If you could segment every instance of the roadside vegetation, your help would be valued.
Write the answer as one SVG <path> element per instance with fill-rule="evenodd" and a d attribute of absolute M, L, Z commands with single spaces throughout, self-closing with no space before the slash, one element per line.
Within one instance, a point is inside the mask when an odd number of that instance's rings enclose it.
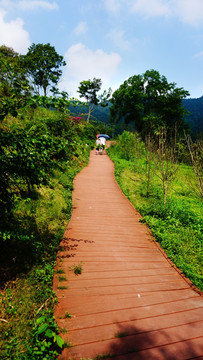
<path fill-rule="evenodd" d="M 108 149 L 108 153 L 115 164 L 115 174 L 117 181 L 124 193 L 143 217 L 141 221 L 147 223 L 156 239 L 169 257 L 173 262 L 192 282 L 199 290 L 203 291 L 203 203 L 199 180 L 196 175 L 190 162 L 189 154 L 186 145 L 183 141 L 177 145 L 177 150 L 179 147 L 179 154 L 176 153 L 176 163 L 172 162 L 171 158 L 166 149 L 164 161 L 160 158 L 158 136 L 150 144 L 143 142 L 137 133 L 133 134 L 125 131 L 118 138 L 115 144 Z M 164 193 L 164 175 L 168 188 L 166 197 Z M 199 163 L 202 163 L 203 158 L 199 159 Z M 202 176 L 202 168 L 199 169 Z"/>

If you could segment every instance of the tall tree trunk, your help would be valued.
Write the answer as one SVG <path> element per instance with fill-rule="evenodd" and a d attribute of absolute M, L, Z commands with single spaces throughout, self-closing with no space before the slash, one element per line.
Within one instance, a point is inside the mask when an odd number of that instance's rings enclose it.
<path fill-rule="evenodd" d="M 90 120 L 91 111 L 89 107 L 88 117 L 87 118 L 87 123 L 89 123 L 89 118 Z"/>

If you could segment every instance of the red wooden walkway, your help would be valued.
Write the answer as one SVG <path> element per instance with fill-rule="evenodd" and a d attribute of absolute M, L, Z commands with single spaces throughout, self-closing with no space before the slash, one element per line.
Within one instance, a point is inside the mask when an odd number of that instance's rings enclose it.
<path fill-rule="evenodd" d="M 113 164 L 107 155 L 96 155 L 92 150 L 89 165 L 77 175 L 74 183 L 73 202 L 73 214 L 61 244 L 64 251 L 59 251 L 57 259 L 57 269 L 62 269 L 66 274 L 56 274 L 54 280 L 54 289 L 59 300 L 55 310 L 55 314 L 59 327 L 68 331 L 61 336 L 73 346 L 63 351 L 60 360 L 79 359 L 92 359 L 99 355 L 106 355 L 105 359 L 128 360 L 134 359 L 145 360 L 162 359 L 166 360 L 197 359 L 203 359 L 203 299 L 178 272 L 167 259 L 153 240 L 147 227 L 139 222 L 140 216 L 123 194 L 115 181 Z M 75 275 L 72 269 L 73 265 L 82 265 L 82 275 Z M 59 278 L 65 276 L 66 280 Z"/>

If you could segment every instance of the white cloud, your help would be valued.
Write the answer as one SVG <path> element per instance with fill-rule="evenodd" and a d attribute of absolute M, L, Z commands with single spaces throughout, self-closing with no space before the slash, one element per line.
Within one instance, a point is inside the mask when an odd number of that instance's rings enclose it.
<path fill-rule="evenodd" d="M 5 22 L 4 18 L 6 14 L 6 12 L 2 10 L 0 10 L 0 43 L 1 45 L 5 45 L 9 47 L 11 47 L 17 52 L 24 54 L 26 53 L 29 46 L 30 46 L 29 33 L 25 30 L 23 29 L 24 23 L 22 19 L 18 18 L 9 22 Z"/>
<path fill-rule="evenodd" d="M 119 54 L 115 53 L 106 53 L 101 49 L 94 51 L 90 49 L 81 43 L 73 45 L 69 48 L 64 57 L 67 63 L 67 67 L 62 80 L 59 85 L 60 89 L 68 92 L 72 96 L 79 98 L 77 91 L 80 81 L 96 78 L 101 78 L 103 86 L 103 89 L 107 89 L 111 86 L 111 82 L 113 78 L 117 71 L 118 66 L 121 62 L 121 58 Z"/>
<path fill-rule="evenodd" d="M 145 0 L 128 0 L 129 10 L 134 13 L 139 13 L 146 17 L 162 16 L 173 17 L 177 17 L 183 22 L 192 25 L 200 25 L 203 21 L 203 0 L 149 0 L 151 1 Z"/>
<path fill-rule="evenodd" d="M 104 4 L 106 9 L 110 12 L 116 14 L 122 11 L 127 11 L 133 14 L 139 14 L 147 18 L 155 17 L 159 16 L 166 17 L 174 17 L 179 18 L 180 21 L 188 24 L 193 26 L 197 26 L 203 24 L 203 0 L 104 0 Z"/>
<path fill-rule="evenodd" d="M 171 6 L 174 10 L 174 12 L 180 19 L 182 21 L 191 25 L 195 25 L 195 26 L 200 24 L 203 23 L 203 1 L 201 0 L 172 0 L 171 5 Z"/>
<path fill-rule="evenodd" d="M 139 13 L 144 15 L 145 17 L 162 16 L 167 16 L 171 13 L 169 5 L 168 2 L 169 1 L 157 0 L 131 0 L 129 2 L 130 4 L 131 12 L 135 13 Z"/>
<path fill-rule="evenodd" d="M 73 32 L 74 32 L 74 34 L 78 36 L 82 35 L 86 33 L 88 29 L 87 23 L 85 22 L 80 22 L 76 28 L 75 28 Z"/>
<path fill-rule="evenodd" d="M 127 51 L 131 49 L 131 45 L 129 41 L 127 40 L 125 40 L 124 35 L 125 35 L 124 31 L 120 30 L 113 29 L 113 30 L 108 33 L 107 37 L 111 39 L 117 47 L 123 50 Z"/>
<path fill-rule="evenodd" d="M 58 9 L 58 6 L 56 2 L 52 3 L 48 2 L 49 1 L 31 0 L 32 1 L 26 0 L 22 0 L 20 1 L 19 2 L 19 6 L 21 10 L 33 10 L 40 9 L 49 10 L 53 10 Z"/>
<path fill-rule="evenodd" d="M 119 12 L 121 3 L 119 0 L 104 0 L 104 4 L 107 10 L 114 14 L 117 14 Z"/>
<path fill-rule="evenodd" d="M 200 52 L 194 55 L 194 57 L 203 57 L 203 51 Z"/>
<path fill-rule="evenodd" d="M 13 4 L 12 0 L 0 0 L 0 7 L 6 9 L 10 8 Z"/>

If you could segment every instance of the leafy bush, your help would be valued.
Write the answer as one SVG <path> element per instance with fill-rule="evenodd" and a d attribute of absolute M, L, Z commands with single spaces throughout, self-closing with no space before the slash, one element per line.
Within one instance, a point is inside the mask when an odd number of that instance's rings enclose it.
<path fill-rule="evenodd" d="M 135 133 L 130 133 L 126 131 L 125 131 L 120 135 L 119 135 L 115 145 L 114 146 L 114 152 L 118 152 L 121 159 L 130 160 L 134 159 L 138 157 L 142 151 L 143 146 L 139 139 L 139 136 Z"/>

